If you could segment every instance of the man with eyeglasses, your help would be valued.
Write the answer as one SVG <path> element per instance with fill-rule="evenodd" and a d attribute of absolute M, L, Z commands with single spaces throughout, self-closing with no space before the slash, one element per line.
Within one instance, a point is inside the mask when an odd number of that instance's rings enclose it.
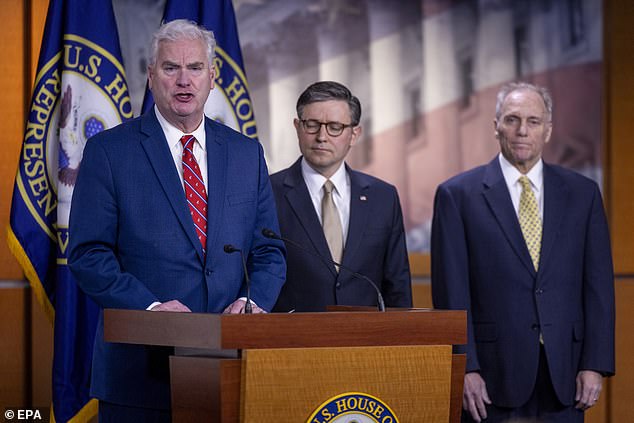
<path fill-rule="evenodd" d="M 342 84 L 330 81 L 312 83 L 300 96 L 296 106 L 298 118 L 293 119 L 302 156 L 290 167 L 271 176 L 282 236 L 304 248 L 287 243 L 287 278 L 273 311 L 325 311 L 328 305 L 377 306 L 377 295 L 371 284 L 351 271 L 370 278 L 379 288 L 388 307 L 411 307 L 412 303 L 410 275 L 401 208 L 396 188 L 390 184 L 368 175 L 352 170 L 344 161 L 350 149 L 360 138 L 362 131 L 360 124 L 361 108 L 359 100 Z M 340 269 L 330 260 L 343 265 Z"/>

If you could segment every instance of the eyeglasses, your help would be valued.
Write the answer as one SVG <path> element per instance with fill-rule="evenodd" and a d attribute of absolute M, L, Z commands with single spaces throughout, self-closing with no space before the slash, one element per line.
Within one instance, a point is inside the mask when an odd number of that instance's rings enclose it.
<path fill-rule="evenodd" d="M 316 134 L 320 132 L 322 125 L 324 125 L 328 134 L 333 137 L 336 137 L 342 134 L 342 133 L 346 128 L 356 126 L 351 124 L 345 124 L 338 122 L 321 122 L 317 120 L 311 119 L 303 120 L 305 119 L 300 119 L 301 122 L 306 133 L 311 134 Z"/>

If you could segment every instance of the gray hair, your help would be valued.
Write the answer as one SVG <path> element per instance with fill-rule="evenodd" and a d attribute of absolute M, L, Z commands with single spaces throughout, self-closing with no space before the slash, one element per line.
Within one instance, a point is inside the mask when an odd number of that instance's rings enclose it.
<path fill-rule="evenodd" d="M 152 36 L 149 63 L 150 66 L 155 65 L 158 55 L 159 44 L 165 41 L 192 40 L 201 40 L 206 44 L 207 56 L 211 65 L 215 56 L 215 51 L 216 41 L 213 32 L 208 30 L 192 21 L 184 19 L 178 19 L 169 22 L 163 23 L 159 28 Z"/>
<path fill-rule="evenodd" d="M 298 118 L 302 119 L 303 110 L 305 106 L 312 103 L 333 100 L 338 100 L 345 101 L 349 106 L 351 121 L 351 125 L 356 126 L 359 124 L 361 116 L 361 105 L 359 99 L 351 93 L 349 89 L 340 83 L 332 81 L 319 81 L 307 87 L 300 96 L 297 102 L 296 107 Z"/>
<path fill-rule="evenodd" d="M 517 90 L 529 90 L 539 94 L 544 103 L 546 109 L 548 122 L 552 122 L 553 106 L 553 101 L 550 92 L 544 87 L 524 82 L 512 82 L 503 85 L 498 92 L 497 96 L 496 111 L 496 120 L 499 120 L 501 116 L 502 106 L 508 95 Z"/>

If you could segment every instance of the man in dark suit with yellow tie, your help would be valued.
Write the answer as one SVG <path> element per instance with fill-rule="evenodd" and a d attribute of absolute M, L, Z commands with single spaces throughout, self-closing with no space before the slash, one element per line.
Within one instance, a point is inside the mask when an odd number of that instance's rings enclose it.
<path fill-rule="evenodd" d="M 467 366 L 464 380 L 463 421 L 504 422 L 513 419 L 528 418 L 546 422 L 583 422 L 584 411 L 595 404 L 600 395 L 603 377 L 614 374 L 614 289 L 609 234 L 600 192 L 596 183 L 576 173 L 541 161 L 542 151 L 552 134 L 552 99 L 546 89 L 526 83 L 510 83 L 498 92 L 494 129 L 501 151 L 491 162 L 451 178 L 439 186 L 436 194 L 432 230 L 432 294 L 435 307 L 441 309 L 466 309 L 468 318 Z"/>

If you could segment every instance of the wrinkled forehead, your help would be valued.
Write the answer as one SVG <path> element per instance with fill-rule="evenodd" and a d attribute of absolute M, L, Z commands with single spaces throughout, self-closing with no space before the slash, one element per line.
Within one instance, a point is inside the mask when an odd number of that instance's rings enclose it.
<path fill-rule="evenodd" d="M 158 61 L 161 62 L 166 61 L 192 63 L 201 62 L 206 64 L 208 61 L 206 46 L 202 39 L 179 39 L 175 40 L 163 40 L 158 43 Z"/>
<path fill-rule="evenodd" d="M 351 113 L 348 103 L 346 101 L 338 99 L 326 99 L 328 100 L 314 101 L 302 106 L 302 114 L 301 118 L 306 119 L 328 119 L 331 121 L 335 120 L 339 121 L 342 119 L 349 118 Z"/>
<path fill-rule="evenodd" d="M 526 89 L 519 89 L 511 92 L 507 95 L 502 104 L 501 111 L 501 117 L 509 115 L 514 115 L 527 118 L 534 117 L 542 119 L 546 117 L 547 111 L 544 101 L 538 93 L 532 90 Z"/>

